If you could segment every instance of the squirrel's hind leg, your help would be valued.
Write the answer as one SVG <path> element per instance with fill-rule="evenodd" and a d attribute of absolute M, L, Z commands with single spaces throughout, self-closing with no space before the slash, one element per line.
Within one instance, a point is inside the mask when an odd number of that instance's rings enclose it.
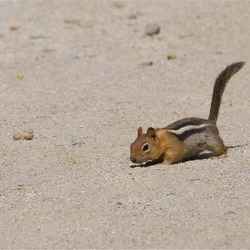
<path fill-rule="evenodd" d="M 222 138 L 218 135 L 216 135 L 209 139 L 209 141 L 207 143 L 207 150 L 212 151 L 217 157 L 221 158 L 225 158 L 227 155 L 227 149 L 224 144 Z"/>

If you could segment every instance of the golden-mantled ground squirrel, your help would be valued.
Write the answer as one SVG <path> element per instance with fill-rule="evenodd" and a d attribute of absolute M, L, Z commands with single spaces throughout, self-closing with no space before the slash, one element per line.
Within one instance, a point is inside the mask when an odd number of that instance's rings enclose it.
<path fill-rule="evenodd" d="M 206 150 L 212 151 L 216 156 L 226 156 L 227 150 L 220 136 L 216 124 L 221 103 L 221 99 L 226 86 L 230 78 L 244 66 L 245 62 L 237 62 L 225 68 L 220 74 L 215 81 L 209 117 L 208 119 L 196 118 L 192 117 L 179 120 L 171 124 L 164 128 L 153 128 L 151 127 L 147 129 L 147 133 L 143 133 L 142 127 L 138 127 L 138 135 L 135 141 L 131 144 L 130 151 L 130 158 L 133 163 L 141 163 L 149 161 L 158 162 L 162 162 L 165 164 L 172 164 L 197 157 L 200 153 Z"/>

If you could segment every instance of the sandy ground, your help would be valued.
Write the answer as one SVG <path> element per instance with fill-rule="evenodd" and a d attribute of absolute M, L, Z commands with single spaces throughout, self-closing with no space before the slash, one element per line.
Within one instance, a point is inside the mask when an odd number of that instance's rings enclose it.
<path fill-rule="evenodd" d="M 0 1 L 0 139 L 0 248 L 224 248 L 229 249 L 250 248 L 250 168 L 249 164 L 250 112 L 250 31 L 250 1 L 244 1 L 125 1 Z M 215 78 L 227 65 L 240 60 L 248 62 L 244 68 L 232 78 L 225 93 L 218 122 L 221 135 L 228 147 L 228 157 L 224 159 L 201 159 L 169 166 L 161 165 L 131 168 L 129 157 L 129 146 L 136 136 L 136 130 L 140 125 L 145 129 L 150 126 L 163 127 L 179 119 L 192 116 L 207 117 Z M 34 136 L 32 140 L 14 140 L 12 135 L 24 129 L 33 129 Z M 146 25 L 156 21 L 161 27 L 160 34 L 151 37 L 144 35 Z"/>

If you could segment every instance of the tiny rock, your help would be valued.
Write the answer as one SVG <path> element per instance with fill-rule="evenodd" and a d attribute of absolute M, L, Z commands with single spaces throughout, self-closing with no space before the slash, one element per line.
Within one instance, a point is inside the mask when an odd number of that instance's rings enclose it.
<path fill-rule="evenodd" d="M 13 77 L 14 80 L 22 80 L 24 78 L 24 74 L 20 73 L 22 72 L 17 72 Z"/>
<path fill-rule="evenodd" d="M 140 61 L 140 66 L 144 67 L 148 66 L 152 66 L 153 64 L 153 62 L 151 61 L 142 61 L 141 63 Z"/>
<path fill-rule="evenodd" d="M 160 30 L 160 26 L 156 23 L 151 23 L 147 25 L 145 29 L 145 35 L 151 36 L 159 34 Z"/>
<path fill-rule="evenodd" d="M 27 129 L 29 130 L 25 130 L 18 132 L 16 132 L 13 136 L 14 140 L 32 140 L 33 138 L 33 130 L 31 129 Z"/>
<path fill-rule="evenodd" d="M 130 14 L 127 18 L 130 20 L 136 20 L 137 19 L 137 15 L 135 14 Z"/>
<path fill-rule="evenodd" d="M 20 27 L 20 25 L 16 23 L 12 23 L 9 27 L 10 30 L 15 31 L 13 30 L 18 30 Z"/>
<path fill-rule="evenodd" d="M 126 5 L 121 1 L 112 1 L 111 4 L 112 7 L 118 8 L 122 8 Z"/>
<path fill-rule="evenodd" d="M 73 164 L 80 165 L 86 165 L 87 164 L 87 160 L 83 157 L 74 157 L 73 160 Z"/>
<path fill-rule="evenodd" d="M 66 24 L 75 25 L 80 25 L 80 20 L 78 19 L 68 18 L 70 19 L 64 19 L 64 21 Z"/>
<path fill-rule="evenodd" d="M 167 55 L 167 59 L 170 60 L 176 59 L 177 55 L 176 57 L 176 54 L 172 53 L 168 53 Z"/>

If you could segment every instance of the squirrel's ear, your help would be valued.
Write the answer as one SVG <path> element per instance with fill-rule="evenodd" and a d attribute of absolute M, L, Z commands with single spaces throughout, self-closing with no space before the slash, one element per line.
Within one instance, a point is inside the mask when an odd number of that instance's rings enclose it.
<path fill-rule="evenodd" d="M 139 127 L 138 130 L 138 137 L 142 135 L 143 133 L 142 127 Z"/>
<path fill-rule="evenodd" d="M 156 137 L 156 132 L 154 128 L 150 127 L 147 129 L 147 133 L 148 137 L 152 138 L 153 139 L 157 138 Z"/>

